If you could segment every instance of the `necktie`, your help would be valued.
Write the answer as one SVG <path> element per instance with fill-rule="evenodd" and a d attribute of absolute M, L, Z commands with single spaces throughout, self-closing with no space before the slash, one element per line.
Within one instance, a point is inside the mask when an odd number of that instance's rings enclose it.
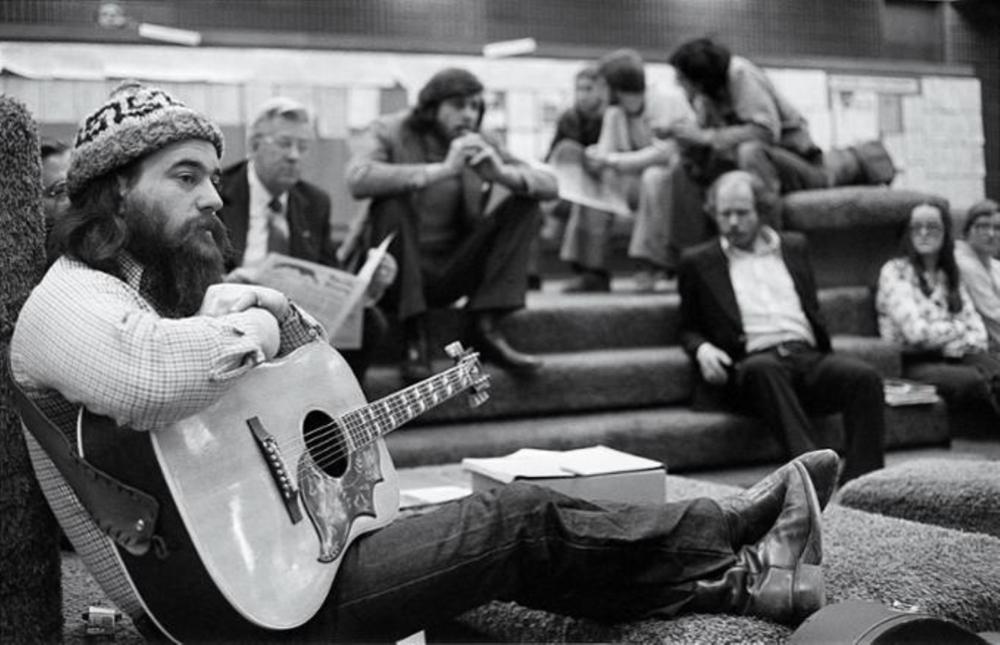
<path fill-rule="evenodd" d="M 288 236 L 287 225 L 283 213 L 282 205 L 278 197 L 274 197 L 268 204 L 269 209 L 268 224 L 268 252 L 288 254 Z"/>

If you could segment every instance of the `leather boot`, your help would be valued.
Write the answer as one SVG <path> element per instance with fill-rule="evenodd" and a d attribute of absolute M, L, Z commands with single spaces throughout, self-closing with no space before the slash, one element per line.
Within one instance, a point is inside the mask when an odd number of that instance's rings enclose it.
<path fill-rule="evenodd" d="M 789 470 L 782 508 L 774 524 L 757 544 L 745 546 L 737 552 L 737 562 L 717 579 L 696 582 L 692 601 L 685 607 L 692 611 L 733 613 L 760 617 L 795 626 L 825 604 L 825 587 L 822 569 L 821 511 L 819 501 L 807 470 L 801 461 L 793 461 Z"/>
<path fill-rule="evenodd" d="M 825 507 L 835 489 L 839 477 L 840 459 L 834 450 L 818 450 L 801 455 L 773 472 L 753 486 L 736 495 L 718 500 L 730 526 L 733 539 L 732 544 L 735 549 L 757 542 L 771 528 L 782 509 L 789 480 L 794 480 L 795 464 L 799 463 L 804 467 L 816 492 L 821 511 Z"/>
<path fill-rule="evenodd" d="M 425 319 L 421 314 L 404 320 L 405 351 L 404 358 L 400 365 L 400 374 L 403 381 L 408 384 L 416 383 L 432 376 L 433 372 L 429 357 L 429 345 Z"/>
<path fill-rule="evenodd" d="M 484 358 L 503 368 L 519 372 L 535 372 L 543 366 L 543 361 L 535 356 L 520 352 L 511 347 L 499 327 L 496 312 L 481 312 L 474 318 L 473 348 L 479 351 Z"/>

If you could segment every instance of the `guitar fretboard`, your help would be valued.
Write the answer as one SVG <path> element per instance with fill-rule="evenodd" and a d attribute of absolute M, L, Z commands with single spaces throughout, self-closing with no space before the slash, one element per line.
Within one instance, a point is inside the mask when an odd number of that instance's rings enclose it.
<path fill-rule="evenodd" d="M 351 452 L 366 446 L 428 410 L 452 398 L 470 386 L 471 382 L 467 367 L 462 363 L 453 368 L 357 409 L 341 415 L 337 421 L 347 440 L 348 448 Z"/>

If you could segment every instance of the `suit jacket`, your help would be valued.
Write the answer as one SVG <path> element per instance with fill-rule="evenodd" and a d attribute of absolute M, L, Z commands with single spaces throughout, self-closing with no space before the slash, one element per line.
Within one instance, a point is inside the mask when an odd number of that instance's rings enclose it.
<path fill-rule="evenodd" d="M 727 352 L 736 362 L 746 356 L 746 338 L 728 267 L 728 259 L 718 238 L 689 249 L 682 255 L 678 272 L 678 287 L 681 298 L 680 319 L 680 335 L 683 348 L 693 359 L 699 345 L 707 341 Z M 827 352 L 831 351 L 830 338 L 820 312 L 813 272 L 808 256 L 806 239 L 800 234 L 785 232 L 779 234 L 781 254 L 792 279 L 806 317 L 812 328 L 820 351 Z"/>
<path fill-rule="evenodd" d="M 301 259 L 312 261 L 331 266 L 338 266 L 335 253 L 337 247 L 331 238 L 330 214 L 331 204 L 328 194 L 320 188 L 301 179 L 289 190 L 286 210 L 289 232 L 289 255 Z M 238 264 L 245 250 L 249 219 L 249 185 L 247 177 L 247 161 L 242 161 L 224 170 L 222 177 L 221 195 L 223 200 L 223 207 L 219 214 L 228 231 L 235 250 L 234 263 L 227 268 L 232 269 Z"/>
<path fill-rule="evenodd" d="M 434 196 L 443 189 L 434 184 L 423 186 L 427 163 L 445 159 L 448 144 L 427 133 L 416 133 L 408 124 L 409 109 L 381 117 L 368 128 L 355 147 L 347 172 L 347 185 L 356 199 L 369 198 L 377 199 L 407 194 L 416 213 L 423 213 L 423 203 L 434 203 L 441 201 Z M 519 177 L 521 188 L 514 193 L 541 200 L 557 197 L 558 188 L 555 176 L 548 171 L 528 165 L 509 154 L 499 142 L 484 134 L 484 138 L 495 148 L 504 162 L 513 166 Z M 464 209 L 465 216 L 477 221 L 489 204 L 484 201 L 484 182 L 470 169 L 462 173 Z"/>

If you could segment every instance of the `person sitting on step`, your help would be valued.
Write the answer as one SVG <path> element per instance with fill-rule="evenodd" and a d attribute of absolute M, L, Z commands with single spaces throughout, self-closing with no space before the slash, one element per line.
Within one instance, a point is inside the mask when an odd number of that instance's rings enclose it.
<path fill-rule="evenodd" d="M 1000 420 L 1000 358 L 989 353 L 986 328 L 962 280 L 956 260 L 950 215 L 937 206 L 926 203 L 914 207 L 902 237 L 899 256 L 886 262 L 881 269 L 877 284 L 876 307 L 880 336 L 902 347 L 903 373 L 908 378 L 933 384 L 952 410 L 981 412 Z"/>
<path fill-rule="evenodd" d="M 502 316 L 524 307 L 530 250 L 541 221 L 539 201 L 557 197 L 556 177 L 513 158 L 497 141 L 480 130 L 485 108 L 482 82 L 466 69 L 450 68 L 437 72 L 419 92 L 417 106 L 375 120 L 355 147 L 346 173 L 348 187 L 355 198 L 372 198 L 368 216 L 375 240 L 396 233 L 388 251 L 398 260 L 399 276 L 383 301 L 395 311 L 404 328 L 406 351 L 400 370 L 405 381 L 417 381 L 431 374 L 426 323 L 427 308 L 447 306 L 466 295 L 465 311 L 472 315 L 472 344 L 487 358 L 501 367 L 527 373 L 542 367 L 540 358 L 513 349 L 499 327 Z"/>
<path fill-rule="evenodd" d="M 963 228 L 965 239 L 955 241 L 955 258 L 961 274 L 962 282 L 966 287 L 976 309 L 982 318 L 987 330 L 989 351 L 996 356 L 1000 356 L 1000 208 L 995 200 L 985 199 L 973 205 L 969 208 Z"/>
<path fill-rule="evenodd" d="M 720 232 L 718 238 L 687 250 L 681 257 L 679 276 L 681 343 L 693 362 L 698 380 L 695 390 L 695 407 L 732 405 L 758 416 L 792 456 L 815 449 L 816 443 L 808 414 L 842 412 L 845 432 L 843 482 L 883 466 L 885 428 L 882 379 L 874 368 L 860 359 L 833 353 L 829 334 L 822 318 L 805 238 L 797 233 L 780 233 L 763 224 L 758 213 L 766 190 L 758 177 L 744 171 L 731 171 L 718 178 L 709 189 L 706 206 Z"/>
<path fill-rule="evenodd" d="M 586 165 L 606 183 L 616 186 L 626 196 L 636 215 L 627 252 L 640 265 L 635 275 L 636 290 L 642 292 L 654 291 L 659 277 L 665 277 L 668 267 L 666 233 L 660 224 L 668 221 L 661 212 L 671 198 L 665 178 L 678 161 L 677 148 L 671 140 L 657 137 L 656 133 L 679 121 L 693 119 L 693 113 L 681 93 L 672 87 L 647 86 L 643 60 L 635 50 L 623 49 L 606 54 L 599 62 L 599 70 L 609 90 L 611 106 L 605 111 L 599 142 L 587 148 Z M 614 218 L 612 213 L 586 207 L 574 212 L 567 225 L 560 258 L 581 263 L 587 258 L 586 270 L 591 274 L 606 273 L 605 261 Z"/>
<path fill-rule="evenodd" d="M 331 223 L 331 199 L 325 190 L 302 177 L 316 143 L 315 123 L 311 112 L 302 102 L 278 95 L 267 100 L 258 107 L 250 120 L 247 140 L 248 158 L 233 164 L 223 171 L 220 184 L 223 205 L 218 214 L 228 231 L 234 250 L 227 259 L 228 281 L 255 282 L 257 273 L 269 252 L 278 253 L 336 268 L 346 268 L 338 261 Z M 397 268 L 392 257 L 385 257 L 372 279 L 363 313 L 361 347 L 342 352 L 359 381 L 363 383 L 373 352 L 384 336 L 388 325 L 383 314 L 375 304 L 395 276 Z"/>

